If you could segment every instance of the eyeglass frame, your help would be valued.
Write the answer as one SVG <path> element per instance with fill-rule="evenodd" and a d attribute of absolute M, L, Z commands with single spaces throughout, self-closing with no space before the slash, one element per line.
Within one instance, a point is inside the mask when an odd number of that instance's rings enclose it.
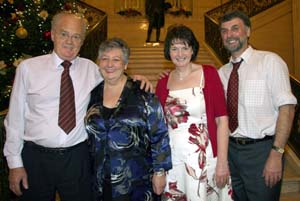
<path fill-rule="evenodd" d="M 84 37 L 80 34 L 76 34 L 70 35 L 70 33 L 69 32 L 64 30 L 58 31 L 55 30 L 55 32 L 59 37 L 60 39 L 65 40 L 69 40 L 67 39 L 71 38 L 71 40 L 77 43 L 81 43 L 84 39 Z"/>

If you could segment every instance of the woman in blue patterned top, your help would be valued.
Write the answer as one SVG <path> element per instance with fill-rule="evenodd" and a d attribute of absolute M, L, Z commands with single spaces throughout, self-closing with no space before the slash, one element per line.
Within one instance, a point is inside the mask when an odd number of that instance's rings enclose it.
<path fill-rule="evenodd" d="M 91 99 L 85 122 L 87 131 L 89 136 L 93 161 L 94 173 L 95 200 L 100 201 L 109 201 L 113 200 L 120 201 L 139 201 L 154 200 L 155 195 L 161 194 L 165 186 L 165 171 L 171 169 L 171 158 L 168 134 L 163 112 L 160 103 L 155 95 L 141 90 L 139 84 L 123 73 L 127 67 L 130 50 L 125 42 L 118 38 L 113 38 L 105 41 L 100 45 L 98 60 L 101 73 L 104 79 L 92 92 Z"/>

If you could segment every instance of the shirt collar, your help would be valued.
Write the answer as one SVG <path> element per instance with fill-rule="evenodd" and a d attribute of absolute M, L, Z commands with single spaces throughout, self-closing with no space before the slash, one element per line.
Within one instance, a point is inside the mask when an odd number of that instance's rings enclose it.
<path fill-rule="evenodd" d="M 243 60 L 243 62 L 248 63 L 249 59 L 253 52 L 253 48 L 249 45 L 247 49 L 241 54 L 241 56 L 235 59 L 234 60 L 231 56 L 230 58 L 230 62 L 233 63 L 239 62 L 242 58 Z"/>
<path fill-rule="evenodd" d="M 63 68 L 61 65 L 61 64 L 64 60 L 61 59 L 55 52 L 54 50 L 51 55 L 52 59 L 54 63 L 55 68 L 58 69 Z M 69 62 L 73 63 L 72 64 L 70 68 L 70 69 L 74 69 L 75 67 L 74 63 L 75 64 L 78 57 L 76 57 L 76 58 Z"/>

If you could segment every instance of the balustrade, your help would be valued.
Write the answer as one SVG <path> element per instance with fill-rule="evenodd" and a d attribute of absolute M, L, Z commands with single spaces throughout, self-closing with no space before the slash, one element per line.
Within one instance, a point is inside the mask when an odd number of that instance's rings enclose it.
<path fill-rule="evenodd" d="M 145 0 L 115 0 L 114 4 L 116 13 L 129 17 L 131 16 L 135 16 L 144 14 L 145 6 Z M 166 13 L 168 13 L 174 15 L 184 15 L 188 16 L 192 15 L 193 1 L 194 0 L 167 0 L 165 1 Z"/>

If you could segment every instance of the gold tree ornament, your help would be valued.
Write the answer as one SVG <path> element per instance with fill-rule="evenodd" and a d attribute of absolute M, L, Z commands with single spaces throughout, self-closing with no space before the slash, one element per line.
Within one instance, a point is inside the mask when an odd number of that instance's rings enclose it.
<path fill-rule="evenodd" d="M 19 27 L 16 31 L 16 36 L 21 39 L 25 39 L 28 35 L 28 34 L 27 30 L 23 27 Z"/>

